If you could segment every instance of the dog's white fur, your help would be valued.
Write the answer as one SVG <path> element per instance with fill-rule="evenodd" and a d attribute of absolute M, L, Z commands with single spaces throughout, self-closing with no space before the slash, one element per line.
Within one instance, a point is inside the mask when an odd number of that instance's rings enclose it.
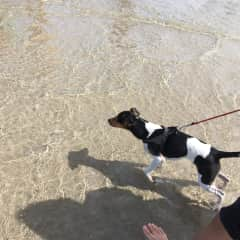
<path fill-rule="evenodd" d="M 154 131 L 158 129 L 162 129 L 162 127 L 160 125 L 149 122 L 147 122 L 146 121 L 145 126 L 148 132 L 148 137 L 151 136 Z"/>
<path fill-rule="evenodd" d="M 203 143 L 196 138 L 191 138 L 187 139 L 187 154 L 186 158 L 190 159 L 193 162 L 196 157 L 196 156 L 200 156 L 204 158 L 208 156 L 210 152 L 211 146 L 210 144 Z"/>

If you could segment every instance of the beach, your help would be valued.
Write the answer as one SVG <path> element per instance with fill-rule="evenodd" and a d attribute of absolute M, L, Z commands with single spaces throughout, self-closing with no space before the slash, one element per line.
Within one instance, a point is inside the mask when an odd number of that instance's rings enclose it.
<path fill-rule="evenodd" d="M 110 127 L 107 120 L 121 111 L 136 107 L 144 119 L 165 126 L 179 126 L 240 108 L 240 1 L 188 0 L 53 0 L 0 0 L 0 193 L 0 240 L 101 240 L 144 239 L 141 225 L 151 222 L 161 225 L 172 240 L 188 240 L 216 214 L 210 206 L 216 200 L 213 195 L 201 189 L 197 182 L 198 177 L 195 166 L 188 159 L 167 162 L 153 174 L 162 179 L 162 183 L 155 185 L 147 181 L 142 170 L 151 160 L 150 156 L 144 153 L 143 144 L 127 131 Z M 213 145 L 220 150 L 240 151 L 239 138 L 240 114 L 236 113 L 184 129 L 185 132 Z M 240 194 L 240 158 L 221 159 L 222 171 L 231 179 L 225 190 L 224 206 L 232 203 Z"/>

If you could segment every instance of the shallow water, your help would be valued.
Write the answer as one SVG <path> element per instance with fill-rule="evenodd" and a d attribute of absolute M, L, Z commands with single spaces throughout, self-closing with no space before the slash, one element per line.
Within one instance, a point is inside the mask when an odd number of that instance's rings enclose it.
<path fill-rule="evenodd" d="M 44 0 L 0 0 L 0 145 L 0 190 L 1 222 L 0 231 L 3 239 L 60 239 L 68 233 L 68 239 L 77 239 L 65 222 L 56 220 L 55 211 L 63 206 L 58 202 L 58 198 L 67 198 L 66 206 L 70 205 L 69 223 L 74 229 L 80 225 L 74 225 L 77 217 L 73 214 L 76 202 L 80 213 L 87 213 L 99 200 L 110 213 L 111 219 L 118 218 L 119 212 L 115 212 L 118 202 L 112 202 L 108 207 L 104 205 L 105 198 L 117 196 L 124 199 L 131 199 L 131 203 L 118 206 L 124 216 L 116 222 L 106 222 L 100 218 L 107 218 L 99 209 L 90 216 L 84 226 L 91 225 L 93 229 L 89 228 L 84 239 L 105 239 L 115 233 L 98 229 L 111 229 L 115 223 L 123 232 L 126 227 L 135 226 L 134 230 L 128 229 L 132 238 L 142 238 L 140 227 L 145 221 L 155 221 L 165 226 L 173 240 L 178 238 L 180 229 L 182 239 L 190 239 L 187 231 L 191 235 L 213 215 L 208 206 L 212 195 L 203 192 L 195 185 L 197 177 L 195 168 L 187 160 L 166 163 L 163 169 L 155 174 L 165 178 L 166 183 L 155 189 L 143 181 L 144 177 L 134 167 L 141 167 L 149 162 L 148 156 L 144 155 L 141 143 L 124 131 L 110 128 L 105 120 L 120 111 L 135 106 L 147 120 L 164 125 L 179 125 L 202 119 L 238 108 L 240 104 L 240 1 L 224 1 L 204 0 L 200 1 L 186 0 L 175 1 L 137 0 L 81 0 L 52 1 Z M 221 149 L 230 151 L 239 150 L 239 113 L 185 130 L 191 134 L 197 136 Z M 222 160 L 222 170 L 232 178 L 226 190 L 225 205 L 231 202 L 239 195 L 240 167 L 236 159 Z M 72 170 L 70 166 L 69 152 L 80 150 L 77 160 L 86 157 L 81 151 L 85 148 L 89 149 L 87 154 L 98 161 L 88 165 L 80 164 Z M 151 219 L 140 219 L 132 213 L 139 211 L 138 204 L 144 208 L 145 214 Z M 45 215 L 50 223 L 48 227 L 41 222 Z M 25 215 L 21 222 L 18 215 L 21 209 Z M 99 216 L 102 226 L 92 220 Z M 119 231 L 117 238 L 121 239 L 125 236 Z M 52 198 L 54 204 L 43 204 Z M 172 230 L 169 224 L 175 224 L 176 230 Z M 180 211 L 182 204 L 188 209 Z M 153 210 L 149 210 L 152 204 L 157 207 Z M 127 211 L 131 215 L 128 223 L 127 218 Z M 29 222 L 37 222 L 33 227 Z M 195 202 L 193 208 L 189 201 Z M 52 207 L 52 214 L 47 215 Z"/>

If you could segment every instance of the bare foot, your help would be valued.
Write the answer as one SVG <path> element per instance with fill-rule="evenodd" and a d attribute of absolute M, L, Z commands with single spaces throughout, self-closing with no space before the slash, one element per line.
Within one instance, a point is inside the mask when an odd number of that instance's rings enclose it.
<path fill-rule="evenodd" d="M 143 231 L 148 240 L 168 240 L 167 236 L 166 235 L 162 229 L 154 224 L 149 223 L 149 224 L 143 226 Z"/>

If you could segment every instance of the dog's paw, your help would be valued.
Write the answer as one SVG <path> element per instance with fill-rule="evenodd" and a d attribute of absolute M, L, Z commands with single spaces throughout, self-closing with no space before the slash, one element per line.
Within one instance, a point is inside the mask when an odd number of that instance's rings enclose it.
<path fill-rule="evenodd" d="M 229 183 L 230 181 L 230 177 L 226 176 L 224 176 L 224 179 L 226 183 Z"/>
<path fill-rule="evenodd" d="M 226 186 L 230 181 L 230 177 L 227 176 L 222 173 L 219 173 L 218 176 L 223 182 L 224 185 Z"/>
<path fill-rule="evenodd" d="M 160 178 L 155 176 L 154 176 L 152 177 L 154 184 L 157 184 L 165 182 Z"/>
<path fill-rule="evenodd" d="M 229 182 L 224 182 L 217 184 L 217 187 L 222 190 L 224 190 L 226 187 L 228 183 Z"/>
<path fill-rule="evenodd" d="M 154 181 L 153 177 L 149 174 L 145 174 L 149 181 L 153 183 L 154 183 Z"/>

